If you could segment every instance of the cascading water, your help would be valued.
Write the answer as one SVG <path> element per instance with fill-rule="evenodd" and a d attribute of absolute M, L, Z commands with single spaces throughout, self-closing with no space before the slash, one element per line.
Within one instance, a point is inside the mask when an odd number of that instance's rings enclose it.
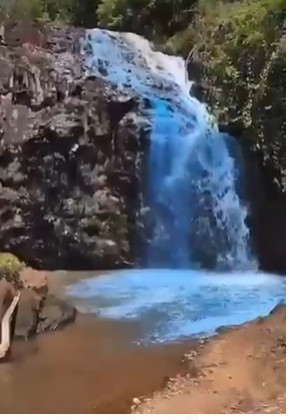
<path fill-rule="evenodd" d="M 204 105 L 189 95 L 191 83 L 187 81 L 185 62 L 180 58 L 166 55 L 152 50 L 150 44 L 141 37 L 133 34 L 115 33 L 96 29 L 87 32 L 87 38 L 90 54 L 86 56 L 86 65 L 89 72 L 107 80 L 121 90 L 132 92 L 150 104 L 143 111 L 151 123 L 151 136 L 149 181 L 150 187 L 148 202 L 154 217 L 154 232 L 147 254 L 147 265 L 151 267 L 156 266 L 182 268 L 208 266 L 218 269 L 247 269 L 254 264 L 248 252 L 248 230 L 245 223 L 246 209 L 241 203 L 235 189 L 236 173 L 235 162 L 228 149 L 226 136 L 220 134 L 209 115 Z"/>
<path fill-rule="evenodd" d="M 255 260 L 251 257 L 248 244 L 248 231 L 245 221 L 247 213 L 238 196 L 236 186 L 238 163 L 232 152 L 233 140 L 219 133 L 204 105 L 190 96 L 190 84 L 187 80 L 184 60 L 168 56 L 152 50 L 149 42 L 134 34 L 115 33 L 97 29 L 88 31 L 83 47 L 84 60 L 88 73 L 105 79 L 119 90 L 133 93 L 141 100 L 143 114 L 151 123 L 149 175 L 149 190 L 146 203 L 151 210 L 154 222 L 151 241 L 147 250 L 147 265 L 150 269 L 126 270 L 84 281 L 67 289 L 69 294 L 78 298 L 78 309 L 93 312 L 105 318 L 137 320 L 140 324 L 140 340 L 145 342 L 173 340 L 195 334 L 212 334 L 218 326 L 240 324 L 261 315 L 265 315 L 278 303 L 285 301 L 285 283 L 284 278 L 257 272 Z M 214 269 L 208 273 L 202 267 Z"/>

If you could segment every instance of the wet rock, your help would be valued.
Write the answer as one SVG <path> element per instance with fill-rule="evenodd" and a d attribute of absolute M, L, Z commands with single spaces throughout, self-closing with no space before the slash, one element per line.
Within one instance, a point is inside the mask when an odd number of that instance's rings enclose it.
<path fill-rule="evenodd" d="M 22 289 L 17 309 L 14 333 L 15 338 L 20 338 L 26 340 L 32 336 L 36 333 L 37 324 L 38 320 L 38 314 L 40 306 L 40 299 L 34 291 L 27 289 Z"/>
<path fill-rule="evenodd" d="M 2 318 L 2 317 L 6 311 L 15 295 L 16 295 L 16 291 L 12 284 L 7 281 L 5 279 L 0 281 L 0 318 Z"/>
<path fill-rule="evenodd" d="M 46 331 L 50 331 L 55 330 L 65 325 L 70 322 L 74 321 L 76 314 L 76 309 L 66 302 L 52 295 L 48 295 L 41 310 L 39 314 L 39 322 L 37 328 L 37 334 Z"/>

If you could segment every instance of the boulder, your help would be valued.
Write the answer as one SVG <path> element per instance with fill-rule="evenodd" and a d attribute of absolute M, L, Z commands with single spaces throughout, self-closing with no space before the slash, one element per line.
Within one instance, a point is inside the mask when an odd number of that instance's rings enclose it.
<path fill-rule="evenodd" d="M 26 289 L 22 289 L 21 293 L 16 314 L 16 317 L 14 333 L 15 338 L 20 338 L 26 340 L 32 336 L 36 333 L 38 318 L 38 314 L 40 306 L 40 300 L 36 293 L 32 290 Z"/>
<path fill-rule="evenodd" d="M 46 273 L 42 271 L 35 270 L 29 267 L 25 267 L 20 273 L 20 281 L 24 288 L 33 290 L 35 292 L 41 297 L 44 298 L 46 295 L 48 291 L 48 277 Z"/>
<path fill-rule="evenodd" d="M 5 280 L 6 279 L 0 281 L 0 320 L 4 314 L 9 306 L 12 300 L 16 294 L 16 291 L 12 284 Z"/>
<path fill-rule="evenodd" d="M 76 309 L 68 303 L 63 300 L 56 297 L 52 295 L 48 295 L 40 311 L 39 316 L 39 322 L 37 328 L 37 334 L 45 331 L 49 331 L 55 330 L 65 325 L 70 322 L 74 321 L 76 314 Z"/>

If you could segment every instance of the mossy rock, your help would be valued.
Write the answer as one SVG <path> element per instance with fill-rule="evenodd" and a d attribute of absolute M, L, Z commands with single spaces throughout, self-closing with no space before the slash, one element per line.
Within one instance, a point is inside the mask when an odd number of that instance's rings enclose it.
<path fill-rule="evenodd" d="M 14 284 L 14 285 L 19 287 L 20 286 L 20 282 L 19 280 L 20 276 L 20 272 L 25 266 L 25 264 L 20 261 L 17 257 L 10 253 L 0 253 L 0 280 L 4 279 L 9 282 Z"/>

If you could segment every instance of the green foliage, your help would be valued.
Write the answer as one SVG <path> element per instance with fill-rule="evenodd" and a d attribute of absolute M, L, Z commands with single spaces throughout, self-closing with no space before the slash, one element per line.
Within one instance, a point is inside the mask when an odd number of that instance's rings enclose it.
<path fill-rule="evenodd" d="M 194 19 L 186 29 L 176 34 L 167 41 L 166 49 L 171 52 L 185 56 L 191 55 L 192 61 L 201 63 L 202 71 L 201 79 L 204 86 L 208 86 L 204 100 L 212 104 L 214 112 L 222 123 L 228 123 L 235 120 L 242 122 L 244 137 L 250 140 L 252 148 L 261 151 L 264 163 L 270 165 L 271 169 L 276 175 L 275 181 L 280 189 L 285 188 L 285 26 L 286 4 L 285 0 L 253 0 L 233 1 L 225 0 L 219 1 L 199 0 L 197 11 Z"/>
<path fill-rule="evenodd" d="M 112 29 L 133 32 L 143 34 L 151 38 L 167 37 L 172 35 L 177 31 L 183 29 L 190 21 L 192 17 L 195 4 L 197 3 L 197 0 L 102 0 L 98 8 L 98 12 L 99 23 L 102 27 L 106 27 Z"/>
<path fill-rule="evenodd" d="M 98 21 L 97 20 L 97 8 L 101 0 L 61 0 L 65 2 L 65 7 L 66 13 L 69 19 L 68 19 L 71 24 L 78 26 L 89 27 L 93 27 L 97 26 Z M 57 0 L 52 0 L 58 4 Z"/>
<path fill-rule="evenodd" d="M 58 20 L 63 21 L 67 21 L 69 22 L 71 18 L 71 5 L 72 1 L 70 0 L 41 0 L 42 6 L 42 12 L 47 16 L 49 20 L 53 22 Z"/>
<path fill-rule="evenodd" d="M 240 59 L 241 47 L 247 55 L 249 49 L 253 55 L 262 49 L 266 53 L 272 47 L 275 47 L 270 44 L 280 37 L 280 27 L 282 29 L 285 16 L 285 0 L 254 0 L 232 1 L 227 0 L 213 2 L 208 0 L 200 0 L 196 12 L 195 17 L 190 26 L 178 33 L 168 41 L 168 45 L 177 52 L 186 55 L 193 47 L 201 53 L 203 58 L 207 58 L 214 65 L 218 62 L 224 64 L 223 67 L 232 65 L 233 60 L 237 66 Z"/>
<path fill-rule="evenodd" d="M 41 18 L 42 14 L 42 2 L 39 0 L 15 0 L 11 2 L 11 4 L 9 12 L 11 16 L 15 19 L 37 19 Z"/>
<path fill-rule="evenodd" d="M 19 277 L 20 271 L 24 268 L 24 264 L 20 262 L 20 261 L 17 257 L 12 254 L 8 253 L 0 253 L 0 280 L 4 279 L 9 282 L 16 284 L 19 282 Z"/>
<path fill-rule="evenodd" d="M 88 27 L 97 25 L 97 7 L 99 3 L 99 0 L 4 0 L 0 7 L 0 14 L 10 17 L 15 20 L 26 19 L 40 20 L 45 19 L 52 22 L 58 21 L 75 25 L 80 26 Z"/>

